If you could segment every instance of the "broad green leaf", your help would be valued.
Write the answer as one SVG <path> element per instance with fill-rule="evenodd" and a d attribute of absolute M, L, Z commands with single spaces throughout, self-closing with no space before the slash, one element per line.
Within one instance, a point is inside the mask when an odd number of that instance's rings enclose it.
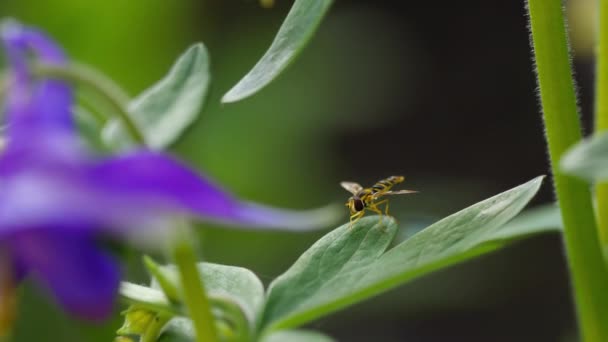
<path fill-rule="evenodd" d="M 332 0 L 296 0 L 268 50 L 253 68 L 231 89 L 222 97 L 222 103 L 236 102 L 252 95 L 267 85 L 279 75 L 295 58 L 309 41 L 318 27 L 322 19 L 330 7 Z"/>
<path fill-rule="evenodd" d="M 500 239 L 502 235 L 505 239 L 510 239 L 514 235 L 524 236 L 528 234 L 530 235 L 550 231 L 558 231 L 563 229 L 563 225 L 559 208 L 557 204 L 548 204 L 525 210 L 504 226 L 493 236 L 497 239 Z"/>
<path fill-rule="evenodd" d="M 604 133 L 584 140 L 573 147 L 567 152 L 561 160 L 560 165 L 563 172 L 580 177 L 589 181 L 603 181 L 608 180 L 608 133 Z"/>
<path fill-rule="evenodd" d="M 521 229 L 505 230 L 505 224 L 521 211 L 538 190 L 542 181 L 542 176 L 467 208 L 435 223 L 383 254 L 383 245 L 372 241 L 381 237 L 381 230 L 373 227 L 375 216 L 362 219 L 349 232 L 347 224 L 338 228 L 319 240 L 295 262 L 290 269 L 274 281 L 270 286 L 261 327 L 265 331 L 292 328 L 410 281 L 428 273 L 498 249 L 511 241 L 541 230 L 533 229 L 529 232 Z M 388 242 L 392 237 L 395 223 L 391 223 L 386 234 Z M 361 240 L 363 233 L 366 238 Z"/>
<path fill-rule="evenodd" d="M 262 308 L 264 300 L 264 288 L 262 283 L 254 273 L 247 269 L 239 267 L 215 264 L 211 263 L 199 263 L 198 268 L 205 285 L 206 290 L 210 298 L 216 305 L 220 305 L 227 300 L 234 302 L 239 306 L 250 322 L 255 322 Z M 175 284 L 177 288 L 181 288 L 176 267 L 173 265 L 159 267 L 159 271 L 163 273 L 165 278 Z M 158 283 L 153 278 L 152 288 L 159 288 Z"/>
<path fill-rule="evenodd" d="M 202 43 L 198 43 L 189 48 L 185 53 L 180 56 L 166 76 L 154 85 L 142 93 L 129 104 L 128 111 L 137 126 L 143 133 L 147 146 L 159 149 L 165 148 L 178 139 L 182 133 L 196 118 L 199 113 L 206 95 L 210 81 L 209 62 L 207 51 Z M 104 139 L 110 144 L 121 147 L 128 146 L 133 143 L 120 121 L 113 119 L 104 128 Z"/>
<path fill-rule="evenodd" d="M 294 342 L 332 342 L 336 340 L 318 332 L 306 330 L 286 330 L 284 331 L 278 331 L 271 334 L 263 337 L 259 342 L 287 342 L 285 341 Z"/>
<path fill-rule="evenodd" d="M 270 286 L 264 313 L 264 323 L 285 327 L 294 327 L 280 323 L 285 320 L 303 315 L 307 316 L 311 310 L 315 310 L 321 302 L 310 302 L 309 299 L 321 294 L 330 298 L 332 294 L 326 291 L 326 287 L 337 279 L 341 278 L 348 274 L 354 277 L 363 277 L 368 268 L 386 251 L 397 231 L 397 225 L 393 218 L 385 217 L 380 222 L 377 216 L 363 217 L 351 228 L 346 224 L 332 231 L 319 240 L 297 260 L 291 268 L 272 282 Z M 349 287 L 344 282 L 343 286 Z"/>

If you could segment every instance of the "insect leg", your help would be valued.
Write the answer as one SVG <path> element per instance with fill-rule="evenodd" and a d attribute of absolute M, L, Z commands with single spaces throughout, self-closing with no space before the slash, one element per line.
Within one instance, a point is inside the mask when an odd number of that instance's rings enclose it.
<path fill-rule="evenodd" d="M 386 199 L 379 202 L 370 204 L 368 208 L 368 209 L 373 211 L 379 215 L 379 223 L 383 222 L 382 221 L 382 211 L 377 207 L 381 204 L 389 202 Z"/>
<path fill-rule="evenodd" d="M 350 216 L 350 220 L 349 229 L 351 229 L 354 223 L 355 223 L 364 215 L 364 211 L 360 211 Z"/>

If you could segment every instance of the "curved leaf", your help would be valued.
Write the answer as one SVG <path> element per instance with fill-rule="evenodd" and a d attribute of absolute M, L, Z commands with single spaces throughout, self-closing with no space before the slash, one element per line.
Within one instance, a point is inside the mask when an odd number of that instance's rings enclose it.
<path fill-rule="evenodd" d="M 250 322 L 255 322 L 262 308 L 264 300 L 264 288 L 262 283 L 254 273 L 247 269 L 241 267 L 231 266 L 209 263 L 199 263 L 198 267 L 200 274 L 204 281 L 206 291 L 212 302 L 221 303 L 226 299 L 236 303 L 247 317 Z M 176 267 L 173 265 L 159 266 L 159 272 L 162 272 L 165 278 L 174 284 L 176 288 L 182 288 L 179 285 L 179 278 Z M 152 284 L 152 288 L 161 288 L 154 277 Z"/>
<path fill-rule="evenodd" d="M 584 140 L 573 147 L 567 152 L 561 160 L 560 165 L 561 169 L 566 173 L 580 177 L 589 181 L 603 181 L 608 180 L 608 133 L 604 133 Z"/>
<path fill-rule="evenodd" d="M 319 240 L 297 260 L 291 268 L 272 282 L 268 291 L 268 296 L 263 317 L 266 324 L 291 318 L 308 313 L 309 309 L 314 309 L 327 300 L 331 300 L 332 294 L 326 291 L 327 286 L 347 274 L 357 277 L 363 277 L 369 266 L 373 264 L 387 249 L 397 232 L 397 225 L 393 218 L 385 217 L 379 222 L 377 215 L 360 219 L 351 229 L 348 223 L 327 234 Z M 321 301 L 308 301 L 320 294 L 326 297 Z M 273 323 L 282 328 L 295 326 Z M 343 284 L 348 288 L 349 284 Z"/>
<path fill-rule="evenodd" d="M 202 43 L 196 43 L 181 55 L 164 78 L 132 100 L 128 107 L 128 111 L 137 126 L 142 132 L 148 146 L 159 149 L 165 148 L 178 139 L 183 132 L 197 117 L 201 109 L 210 83 L 209 58 L 206 49 Z M 115 119 L 107 123 L 102 134 L 108 145 L 122 147 L 133 145 L 132 140 L 119 120 Z"/>
<path fill-rule="evenodd" d="M 167 298 L 164 293 L 157 289 L 156 289 L 127 282 L 122 282 L 120 289 L 120 296 L 127 302 L 155 312 L 161 312 L 178 313 L 179 309 L 172 305 Z"/>
<path fill-rule="evenodd" d="M 498 232 L 493 236 L 497 239 L 500 239 L 502 235 L 506 240 L 510 238 L 514 235 L 522 236 L 535 234 L 550 231 L 561 231 L 563 228 L 561 213 L 557 204 L 553 203 L 551 204 L 543 205 L 525 210 L 508 223 Z"/>
<path fill-rule="evenodd" d="M 322 342 L 331 342 L 335 341 L 335 340 L 325 335 L 315 331 L 303 330 L 286 330 L 284 331 L 278 331 L 262 338 L 260 342 Z"/>
<path fill-rule="evenodd" d="M 270 47 L 254 67 L 231 89 L 223 96 L 222 101 L 224 103 L 236 102 L 252 95 L 267 85 L 281 73 L 295 58 L 311 38 L 319 25 L 321 20 L 327 12 L 332 2 L 331 0 L 296 0 Z"/>
<path fill-rule="evenodd" d="M 196 337 L 194 329 L 192 323 L 189 319 L 181 317 L 177 317 L 170 320 L 168 324 L 164 327 L 162 332 L 158 339 L 158 342 L 196 342 Z"/>
<path fill-rule="evenodd" d="M 388 235 L 373 226 L 378 217 L 363 218 L 350 232 L 347 225 L 337 228 L 318 241 L 294 263 L 291 268 L 270 285 L 267 301 L 260 329 L 265 331 L 292 328 L 410 281 L 428 273 L 503 247 L 507 242 L 544 230 L 536 229 L 529 231 L 518 229 L 510 231 L 503 229 L 506 222 L 519 213 L 539 189 L 543 177 L 539 177 L 529 182 L 474 205 L 439 221 L 383 254 L 385 246 L 381 243 L 372 243 L 385 235 L 390 242 L 395 229 L 394 222 L 389 221 Z M 546 230 L 556 230 L 548 226 Z"/>

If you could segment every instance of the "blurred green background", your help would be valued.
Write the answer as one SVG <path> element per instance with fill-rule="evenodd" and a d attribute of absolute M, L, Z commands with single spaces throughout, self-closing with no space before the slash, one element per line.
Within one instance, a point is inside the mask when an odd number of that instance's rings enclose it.
<path fill-rule="evenodd" d="M 235 104 L 220 105 L 219 98 L 247 72 L 267 48 L 293 1 L 278 0 L 272 9 L 264 9 L 255 0 L 141 0 L 119 1 L 43 0 L 1 0 L 0 14 L 42 28 L 60 41 L 73 59 L 85 62 L 110 75 L 133 96 L 164 75 L 175 58 L 193 42 L 204 41 L 212 57 L 212 87 L 200 119 L 173 148 L 175 153 L 243 198 L 283 207 L 308 208 L 346 201 L 348 194 L 338 186 L 339 181 L 352 180 L 367 185 L 392 174 L 405 174 L 407 188 L 420 190 L 421 194 L 391 200 L 391 210 L 408 234 L 439 218 L 548 171 L 531 63 L 523 2 L 472 1 L 468 2 L 337 1 L 314 39 L 295 63 L 275 82 L 256 96 Z M 499 253 L 435 274 L 310 325 L 344 341 L 566 341 L 575 328 L 559 236 L 541 236 L 518 244 Z M 267 284 L 289 266 L 323 232 L 300 234 L 238 231 L 206 226 L 200 233 L 204 260 L 249 267 Z M 15 341 L 110 341 L 121 322 L 120 318 L 97 326 L 65 318 L 45 296 L 29 284 L 24 289 Z M 572 25 L 582 107 L 588 126 L 592 89 L 589 24 L 593 9 L 587 0 L 571 1 Z M 552 191 L 547 183 L 534 204 L 552 201 Z M 140 268 L 130 265 L 128 279 L 145 282 Z"/>

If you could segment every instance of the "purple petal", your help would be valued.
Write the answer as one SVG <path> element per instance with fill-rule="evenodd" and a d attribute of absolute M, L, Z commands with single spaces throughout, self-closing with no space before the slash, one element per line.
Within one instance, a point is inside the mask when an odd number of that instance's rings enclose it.
<path fill-rule="evenodd" d="M 72 93 L 68 85 L 64 82 L 56 80 L 43 80 L 35 82 L 28 69 L 28 55 L 33 52 L 38 61 L 53 65 L 66 65 L 66 59 L 60 48 L 53 42 L 38 31 L 25 28 L 13 21 L 2 25 L 1 36 L 8 57 L 8 61 L 13 74 L 13 78 L 7 92 L 6 113 L 9 125 L 9 142 L 16 144 L 42 134 L 49 132 L 61 131 L 65 133 L 73 134 L 74 126 L 71 113 Z"/>
<path fill-rule="evenodd" d="M 131 198 L 132 202 L 139 198 L 158 199 L 157 204 L 162 202 L 178 211 L 179 209 L 206 221 L 215 221 L 244 226 L 298 230 L 305 230 L 323 227 L 335 220 L 335 208 L 327 208 L 306 212 L 273 208 L 240 201 L 205 177 L 196 173 L 186 166 L 167 155 L 152 151 L 140 151 L 106 160 L 92 170 L 91 178 L 95 179 L 96 184 L 106 190 L 114 193 L 116 198 Z"/>
<path fill-rule="evenodd" d="M 113 192 L 117 198 L 124 197 L 144 197 L 155 198 L 177 208 L 184 208 L 199 213 L 204 216 L 211 216 L 226 217 L 230 216 L 236 203 L 232 196 L 207 179 L 202 177 L 186 166 L 169 156 L 158 152 L 145 150 L 114 157 L 101 162 L 91 170 L 91 176 L 102 189 Z"/>
<path fill-rule="evenodd" d="M 32 79 L 27 64 L 27 56 L 24 51 L 25 46 L 22 40 L 22 27 L 14 21 L 9 21 L 2 24 L 0 35 L 3 47 L 6 53 L 8 63 L 11 69 L 12 77 L 7 93 L 5 102 L 7 117 L 11 120 L 19 113 L 28 111 L 31 97 L 30 90 L 30 83 Z"/>
<path fill-rule="evenodd" d="M 0 238 L 32 227 L 49 226 L 59 226 L 77 231 L 106 229 L 109 233 L 114 228 L 124 228 L 134 225 L 146 227 L 153 224 L 156 216 L 162 213 L 163 207 L 158 202 L 144 198 L 139 201 L 131 201 L 132 197 L 116 197 L 116 193 L 107 191 L 86 173 L 86 166 L 60 160 L 45 160 L 37 156 L 20 158 L 19 153 L 12 153 L 4 157 L 0 164 L 3 186 L 0 196 Z M 158 209 L 150 212 L 151 208 Z M 6 163 L 8 157 L 10 162 Z"/>
<path fill-rule="evenodd" d="M 59 46 L 45 35 L 39 31 L 29 28 L 24 28 L 21 33 L 21 39 L 37 56 L 43 62 L 51 64 L 60 65 L 65 64 L 67 61 L 65 54 Z"/>
<path fill-rule="evenodd" d="M 26 265 L 28 274 L 35 278 L 37 282 L 46 286 L 65 309 L 81 318 L 92 320 L 100 320 L 108 317 L 112 310 L 115 296 L 118 290 L 120 275 L 115 262 L 108 256 L 102 253 L 89 236 L 59 229 L 39 229 L 23 231 L 12 236 L 8 242 L 14 257 L 22 265 Z"/>

